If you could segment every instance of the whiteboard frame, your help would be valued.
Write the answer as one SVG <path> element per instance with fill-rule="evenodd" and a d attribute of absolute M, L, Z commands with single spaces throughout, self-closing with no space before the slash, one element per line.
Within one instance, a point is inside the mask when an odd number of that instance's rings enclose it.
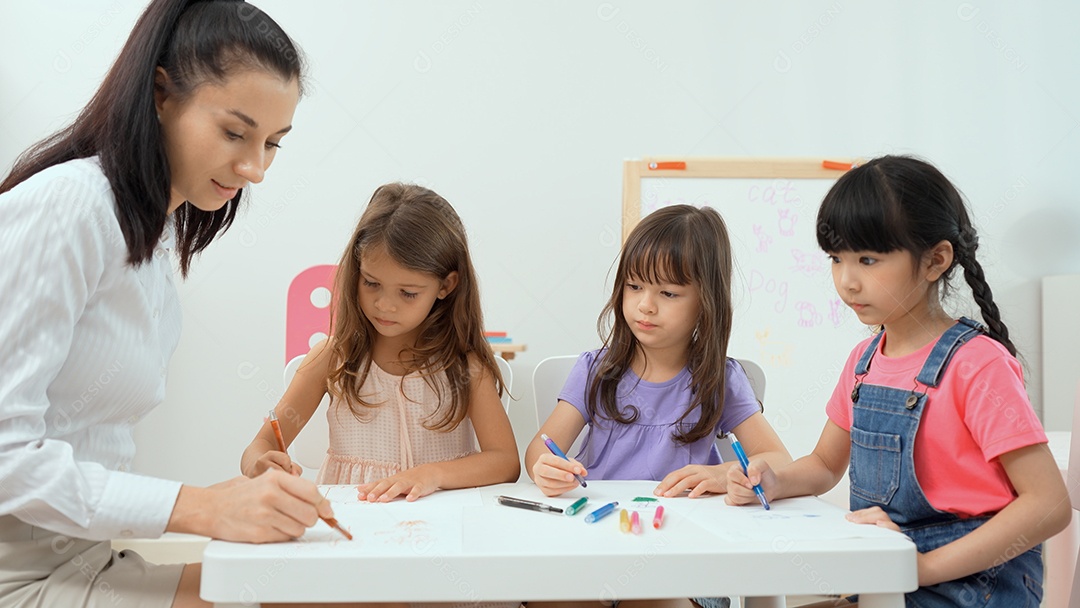
<path fill-rule="evenodd" d="M 641 219 L 641 179 L 646 178 L 763 178 L 810 179 L 839 179 L 846 171 L 823 168 L 823 158 L 756 158 L 734 157 L 647 157 L 640 159 L 623 160 L 623 173 L 622 242 L 625 242 L 631 231 Z M 649 169 L 652 163 L 667 163 L 685 162 L 685 169 Z M 858 158 L 829 157 L 829 160 L 850 165 L 860 162 Z"/>

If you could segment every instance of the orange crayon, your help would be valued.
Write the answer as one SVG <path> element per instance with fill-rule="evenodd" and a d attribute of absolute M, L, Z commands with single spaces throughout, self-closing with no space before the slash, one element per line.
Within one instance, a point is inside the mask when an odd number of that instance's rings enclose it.
<path fill-rule="evenodd" d="M 269 421 L 278 443 L 279 451 L 287 453 L 287 447 L 284 440 L 276 414 L 274 410 L 270 410 L 269 415 Z M 334 517 L 320 517 L 323 521 L 346 537 L 349 540 L 353 540 L 351 533 L 344 529 Z"/>

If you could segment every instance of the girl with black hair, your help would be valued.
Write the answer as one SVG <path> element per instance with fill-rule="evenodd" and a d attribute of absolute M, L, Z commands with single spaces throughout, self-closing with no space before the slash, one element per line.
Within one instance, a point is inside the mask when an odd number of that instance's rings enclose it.
<path fill-rule="evenodd" d="M 979 242 L 959 192 L 934 166 L 911 157 L 885 156 L 846 173 L 827 194 L 817 217 L 818 243 L 831 259 L 835 289 L 862 322 L 881 329 L 853 349 L 826 409 L 829 420 L 812 454 L 774 472 L 763 459 L 750 462 L 749 478 L 737 469 L 728 470 L 729 503 L 757 504 L 751 485 L 759 482 L 769 499 L 822 493 L 835 486 L 850 464 L 852 521 L 903 531 L 918 547 L 918 590 L 906 595 L 907 606 L 1038 606 L 1041 600 L 1043 572 L 1041 543 L 1067 526 L 1071 511 L 1064 484 L 1047 444 L 1047 438 L 1028 400 L 1016 351 L 975 254 Z M 987 325 L 947 314 L 941 304 L 951 273 L 960 266 Z"/>
<path fill-rule="evenodd" d="M 272 19 L 253 5 L 234 1 L 154 0 L 141 16 L 100 88 L 73 123 L 24 152 L 0 187 L 0 357 L 0 603 L 6 606 L 89 606 L 122 602 L 134 606 L 198 606 L 199 565 L 152 565 L 130 552 L 112 552 L 109 538 L 156 537 L 169 530 L 240 541 L 265 542 L 292 539 L 331 511 L 314 484 L 278 471 L 203 488 L 128 473 L 134 455 L 133 424 L 163 399 L 166 367 L 179 339 L 181 320 L 171 261 L 174 252 L 185 277 L 195 256 L 231 225 L 249 184 L 261 182 L 291 124 L 301 91 L 302 65 L 296 46 Z"/>

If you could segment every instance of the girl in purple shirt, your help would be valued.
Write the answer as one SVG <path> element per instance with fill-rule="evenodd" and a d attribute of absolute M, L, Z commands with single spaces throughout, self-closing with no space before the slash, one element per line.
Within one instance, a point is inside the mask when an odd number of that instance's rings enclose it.
<path fill-rule="evenodd" d="M 713 441 L 719 433 L 735 432 L 746 450 L 771 463 L 787 464 L 792 458 L 761 412 L 746 375 L 738 363 L 726 357 L 732 322 L 731 287 L 731 252 L 725 224 L 715 209 L 678 205 L 660 209 L 645 218 L 630 234 L 621 254 L 613 292 L 599 319 L 604 348 L 582 354 L 570 375 L 556 407 L 525 452 L 526 471 L 547 496 L 557 496 L 578 486 L 574 474 L 602 479 L 659 480 L 655 494 L 675 497 L 689 490 L 689 497 L 726 492 L 726 471 L 733 463 L 723 463 Z M 570 446 L 584 427 L 589 431 L 576 458 L 567 461 L 550 454 L 539 435 L 544 433 L 561 446 Z"/>

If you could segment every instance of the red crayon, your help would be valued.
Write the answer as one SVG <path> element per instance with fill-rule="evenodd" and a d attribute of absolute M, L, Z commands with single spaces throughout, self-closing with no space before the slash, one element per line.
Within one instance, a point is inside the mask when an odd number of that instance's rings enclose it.
<path fill-rule="evenodd" d="M 653 525 L 654 529 L 660 529 L 663 520 L 664 508 L 663 506 L 658 506 L 655 512 L 653 520 Z"/>

